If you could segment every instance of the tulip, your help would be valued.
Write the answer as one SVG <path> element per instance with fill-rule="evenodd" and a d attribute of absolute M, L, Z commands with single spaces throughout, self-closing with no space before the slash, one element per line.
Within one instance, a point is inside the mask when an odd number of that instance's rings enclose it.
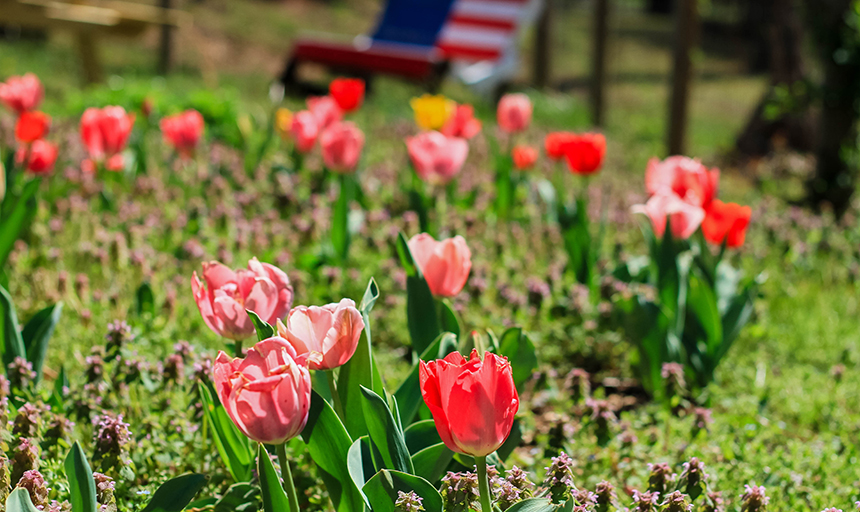
<path fill-rule="evenodd" d="M 673 193 L 653 195 L 645 205 L 634 205 L 631 210 L 635 213 L 641 213 L 647 215 L 651 222 L 654 233 L 657 238 L 662 238 L 664 234 L 668 216 L 672 235 L 678 239 L 688 239 L 701 224 L 705 216 L 705 211 L 700 207 L 686 202 Z"/>
<path fill-rule="evenodd" d="M 294 116 L 292 111 L 286 108 L 278 108 L 275 114 L 274 126 L 277 133 L 282 139 L 287 140 L 291 130 Z"/>
<path fill-rule="evenodd" d="M 439 435 L 446 446 L 455 452 L 476 457 L 484 457 L 496 451 L 504 442 L 510 433 L 519 402 L 510 364 L 506 358 L 489 352 L 485 353 L 483 362 L 474 348 L 468 361 L 460 353 L 454 352 L 442 359 L 429 362 L 419 361 L 419 380 L 422 397 L 429 408 Z"/>
<path fill-rule="evenodd" d="M 331 170 L 342 173 L 353 172 L 360 158 L 364 143 L 364 135 L 353 122 L 337 122 L 324 130 L 320 136 L 320 142 L 324 164 Z"/>
<path fill-rule="evenodd" d="M 547 135 L 544 141 L 545 151 L 547 155 L 551 160 L 556 161 L 560 160 L 565 157 L 567 145 L 573 142 L 577 137 L 577 135 L 571 132 L 552 132 Z"/>
<path fill-rule="evenodd" d="M 512 156 L 514 167 L 519 170 L 527 170 L 532 168 L 536 162 L 538 157 L 537 150 L 533 147 L 521 145 L 516 145 L 512 151 Z"/>
<path fill-rule="evenodd" d="M 6 187 L 6 174 L 5 167 L 0 160 L 0 202 L 1 204 L 5 197 Z"/>
<path fill-rule="evenodd" d="M 48 174 L 53 170 L 58 154 L 58 149 L 55 145 L 41 139 L 35 141 L 28 146 L 21 146 L 16 153 L 16 160 L 19 165 L 24 164 L 26 169 L 36 175 L 43 175 Z"/>
<path fill-rule="evenodd" d="M 255 257 L 248 262 L 248 268 L 235 271 L 218 262 L 203 263 L 202 275 L 206 285 L 205 289 L 195 271 L 192 277 L 191 283 L 193 295 L 202 316 L 208 327 L 217 334 L 236 341 L 240 341 L 254 333 L 254 325 L 245 310 L 254 311 L 261 319 L 271 324 L 284 317 L 290 309 L 293 297 L 293 290 L 288 277 L 283 271 L 267 263 L 260 263 Z"/>
<path fill-rule="evenodd" d="M 357 78 L 339 78 L 332 81 L 329 85 L 329 93 L 343 112 L 348 113 L 358 109 L 363 103 L 365 92 L 365 84 L 364 80 Z"/>
<path fill-rule="evenodd" d="M 109 106 L 101 109 L 97 108 L 88 108 L 82 116 L 80 127 L 82 140 L 92 160 L 97 162 L 107 159 L 107 168 L 111 170 L 122 170 L 123 164 L 120 154 L 124 149 L 127 143 L 134 124 L 135 114 L 127 114 L 124 108 L 117 106 Z"/>
<path fill-rule="evenodd" d="M 460 172 L 468 155 L 469 146 L 465 139 L 446 136 L 439 132 L 433 131 L 422 133 L 414 137 L 407 138 L 406 143 L 410 159 L 416 172 L 421 179 L 432 184 L 446 184 L 456 175 Z"/>
<path fill-rule="evenodd" d="M 295 114 L 292 119 L 290 132 L 295 143 L 296 150 L 302 153 L 308 153 L 313 149 L 320 131 L 319 124 L 313 113 L 307 110 L 303 110 Z"/>
<path fill-rule="evenodd" d="M 294 348 L 282 337 L 273 337 L 261 341 L 251 348 L 244 358 L 232 358 L 220 351 L 214 365 L 214 383 L 218 396 L 228 415 L 244 435 L 257 442 L 269 444 L 280 445 L 301 433 L 307 421 L 311 397 L 311 379 L 303 357 L 297 355 Z"/>
<path fill-rule="evenodd" d="M 409 102 L 413 110 L 416 124 L 423 130 L 440 130 L 455 113 L 457 106 L 455 102 L 442 95 L 433 95 L 425 94 L 420 97 L 414 98 Z"/>
<path fill-rule="evenodd" d="M 465 139 L 471 139 L 481 131 L 482 125 L 480 120 L 474 118 L 474 108 L 470 105 L 461 104 L 456 106 L 454 112 L 441 129 L 441 132 L 448 137 L 457 137 Z"/>
<path fill-rule="evenodd" d="M 471 268 L 471 253 L 464 238 L 460 235 L 437 242 L 430 234 L 422 233 L 411 238 L 408 242 L 409 248 L 433 295 L 439 297 L 453 297 L 461 291 L 467 281 Z"/>
<path fill-rule="evenodd" d="M 499 102 L 497 109 L 497 121 L 500 128 L 507 133 L 514 133 L 524 131 L 529 125 L 531 121 L 533 107 L 529 98 L 525 94 L 519 93 L 504 95 Z"/>
<path fill-rule="evenodd" d="M 570 171 L 575 174 L 587 176 L 595 173 L 601 168 L 606 151 L 606 142 L 605 138 L 602 134 L 588 133 L 574 136 L 565 146 L 564 151 L 565 155 Z"/>
<path fill-rule="evenodd" d="M 11 77 L 4 83 L 0 83 L 0 102 L 4 103 L 9 109 L 19 114 L 36 109 L 42 101 L 44 93 L 43 87 L 37 76 L 31 73 L 28 73 L 22 76 L 15 76 Z"/>
<path fill-rule="evenodd" d="M 204 120 L 202 115 L 196 110 L 188 110 L 182 113 L 162 119 L 160 123 L 160 127 L 165 141 L 172 145 L 179 153 L 182 157 L 187 158 L 193 155 L 195 150 L 202 135 L 204 127 Z"/>
<path fill-rule="evenodd" d="M 752 212 L 750 206 L 744 206 L 734 203 L 725 203 L 715 198 L 709 206 L 701 226 L 703 234 L 706 240 L 716 245 L 725 243 L 727 247 L 736 248 L 743 245 L 747 228 L 750 222 Z"/>
<path fill-rule="evenodd" d="M 322 307 L 312 306 L 298 306 L 292 309 L 287 317 L 286 324 L 278 322 L 278 334 L 288 340 L 298 353 L 307 357 L 309 369 L 318 370 L 330 370 L 343 365 L 351 358 L 357 347 L 364 324 L 361 314 L 356 308 L 354 301 L 345 298 L 338 303 L 328 304 Z"/>
<path fill-rule="evenodd" d="M 673 156 L 661 161 L 655 158 L 651 159 L 647 165 L 645 179 L 647 191 L 652 195 L 663 193 L 674 193 L 686 202 L 700 207 L 707 208 L 711 201 L 716 197 L 719 179 L 719 169 L 710 170 L 697 160 L 682 156 Z"/>
<path fill-rule="evenodd" d="M 30 143 L 36 140 L 41 139 L 48 133 L 51 121 L 51 117 L 43 112 L 35 111 L 26 111 L 21 113 L 17 121 L 15 129 L 15 136 L 18 141 L 25 143 Z"/>
<path fill-rule="evenodd" d="M 324 130 L 333 124 L 338 122 L 342 119 L 343 113 L 335 99 L 330 96 L 324 96 L 320 97 L 311 97 L 306 100 L 308 108 L 313 114 L 317 121 L 320 131 Z"/>

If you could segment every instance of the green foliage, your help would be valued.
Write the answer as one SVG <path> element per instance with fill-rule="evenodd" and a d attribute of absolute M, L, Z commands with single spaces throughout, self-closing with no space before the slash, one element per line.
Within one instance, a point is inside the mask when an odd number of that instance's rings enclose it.
<path fill-rule="evenodd" d="M 64 466 L 66 476 L 69 482 L 71 498 L 72 512 L 96 512 L 99 506 L 96 497 L 96 485 L 93 476 L 93 472 L 79 443 L 75 442 L 65 461 Z"/>

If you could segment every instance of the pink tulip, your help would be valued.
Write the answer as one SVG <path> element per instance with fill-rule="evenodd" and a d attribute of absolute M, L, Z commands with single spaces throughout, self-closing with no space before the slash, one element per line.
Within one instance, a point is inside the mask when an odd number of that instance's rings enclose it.
<path fill-rule="evenodd" d="M 182 157 L 187 158 L 193 156 L 195 150 L 203 133 L 204 125 L 204 120 L 202 115 L 197 110 L 188 110 L 179 114 L 163 118 L 160 123 L 160 127 L 165 141 L 174 147 Z"/>
<path fill-rule="evenodd" d="M 296 149 L 302 153 L 307 153 L 311 151 L 316 143 L 320 130 L 317 118 L 309 110 L 304 110 L 296 113 L 293 117 L 290 128 L 290 132 L 294 140 Z"/>
<path fill-rule="evenodd" d="M 96 161 L 108 160 L 108 168 L 115 170 L 121 170 L 121 160 L 114 158 L 123 151 L 127 143 L 134 124 L 135 114 L 127 114 L 124 108 L 117 106 L 109 106 L 101 109 L 95 108 L 88 108 L 82 116 L 80 127 L 82 140 L 91 158 Z"/>
<path fill-rule="evenodd" d="M 320 136 L 320 143 L 324 163 L 328 169 L 336 172 L 345 173 L 354 171 L 360 158 L 364 143 L 364 135 L 353 122 L 336 122 L 324 130 Z"/>
<path fill-rule="evenodd" d="M 338 303 L 333 303 L 321 307 L 313 306 L 309 307 L 301 306 L 291 309 L 285 325 L 279 321 L 278 334 L 288 340 L 299 354 L 307 357 L 309 368 L 317 370 L 329 370 L 343 365 L 351 358 L 357 347 L 364 324 L 361 314 L 355 307 L 354 300 L 343 299 Z"/>
<path fill-rule="evenodd" d="M 288 277 L 283 271 L 267 263 L 260 263 L 255 257 L 248 262 L 248 268 L 235 271 L 218 262 L 203 263 L 203 278 L 206 284 L 205 289 L 195 271 L 191 281 L 193 295 L 204 320 L 211 330 L 217 334 L 233 340 L 241 340 L 256 332 L 253 323 L 246 313 L 246 309 L 253 311 L 263 320 L 271 324 L 284 317 L 290 309 L 293 297 L 293 290 Z"/>
<path fill-rule="evenodd" d="M 218 354 L 214 367 L 214 384 L 220 400 L 229 416 L 243 434 L 256 442 L 278 445 L 300 434 L 307 422 L 311 396 L 311 379 L 303 357 L 297 355 L 294 348 L 283 338 L 273 337 L 261 341 L 251 348 L 244 359 L 230 357 L 222 351 Z"/>
<path fill-rule="evenodd" d="M 16 162 L 19 164 L 25 164 L 25 168 L 30 172 L 37 175 L 44 175 L 48 174 L 53 170 L 55 162 L 58 156 L 58 150 L 57 146 L 39 138 L 30 145 L 24 145 L 20 146 L 16 153 Z"/>
<path fill-rule="evenodd" d="M 460 172 L 468 155 L 469 146 L 466 140 L 461 138 L 448 137 L 437 131 L 429 131 L 406 139 L 407 148 L 411 161 L 416 172 L 421 179 L 432 184 L 446 184 L 456 175 Z"/>
<path fill-rule="evenodd" d="M 24 112 L 35 110 L 39 105 L 43 99 L 44 91 L 43 87 L 37 76 L 31 73 L 28 73 L 22 76 L 13 76 L 7 79 L 6 83 L 0 83 L 0 102 L 4 103 L 9 109 L 15 112 L 19 115 Z"/>
<path fill-rule="evenodd" d="M 309 110 L 311 111 L 317 120 L 321 132 L 333 124 L 341 120 L 343 116 L 343 112 L 335 99 L 330 96 L 324 96 L 320 97 L 309 97 L 306 102 Z"/>
<path fill-rule="evenodd" d="M 436 297 L 453 297 L 461 291 L 467 281 L 471 268 L 471 253 L 464 238 L 460 235 L 437 242 L 430 234 L 422 233 L 411 238 L 407 244 L 431 291 Z"/>
<path fill-rule="evenodd" d="M 525 130 L 529 125 L 531 121 L 533 108 L 530 99 L 524 94 L 520 93 L 504 95 L 499 102 L 497 109 L 497 121 L 501 129 L 508 133 L 513 133 Z"/>
<path fill-rule="evenodd" d="M 653 157 L 648 163 L 645 176 L 646 187 L 650 195 L 665 193 L 674 193 L 688 203 L 706 208 L 716 196 L 719 182 L 719 169 L 710 170 L 698 160 L 682 156 L 672 156 L 662 161 Z"/>
<path fill-rule="evenodd" d="M 662 193 L 653 196 L 643 205 L 636 205 L 632 207 L 632 212 L 646 214 L 651 222 L 656 238 L 662 238 L 664 234 L 668 216 L 672 235 L 678 239 L 687 239 L 698 229 L 705 217 L 705 209 L 686 202 L 673 193 Z"/>

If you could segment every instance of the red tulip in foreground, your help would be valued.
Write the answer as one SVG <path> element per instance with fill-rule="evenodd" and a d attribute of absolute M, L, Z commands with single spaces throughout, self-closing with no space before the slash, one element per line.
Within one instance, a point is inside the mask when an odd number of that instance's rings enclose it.
<path fill-rule="evenodd" d="M 279 445 L 300 434 L 307 421 L 311 396 L 311 379 L 303 357 L 297 355 L 294 348 L 283 338 L 273 337 L 261 341 L 251 348 L 244 358 L 232 358 L 222 351 L 218 355 L 214 367 L 214 383 L 220 400 L 229 416 L 243 434 L 256 442 Z"/>
<path fill-rule="evenodd" d="M 362 105 L 365 94 L 365 84 L 364 80 L 357 78 L 339 78 L 332 81 L 329 86 L 329 93 L 343 112 L 348 113 L 357 109 Z"/>
<path fill-rule="evenodd" d="M 365 140 L 362 131 L 352 122 L 336 122 L 324 130 L 320 136 L 320 143 L 324 164 L 330 170 L 341 173 L 348 173 L 354 171 L 359 161 Z"/>
<path fill-rule="evenodd" d="M 470 105 L 462 104 L 457 106 L 453 114 L 447 121 L 440 131 L 445 135 L 449 137 L 456 137 L 466 139 L 470 139 L 476 135 L 481 131 L 482 125 L 480 120 L 474 118 L 474 108 Z"/>
<path fill-rule="evenodd" d="M 327 128 L 333 124 L 341 120 L 343 116 L 343 112 L 333 97 L 329 96 L 323 96 L 321 97 L 309 97 L 306 101 L 308 108 L 313 114 L 317 120 L 317 123 L 321 131 Z"/>
<path fill-rule="evenodd" d="M 134 114 L 127 114 L 124 108 L 117 106 L 110 106 L 102 108 L 88 108 L 84 113 L 81 119 L 80 129 L 82 140 L 92 160 L 97 162 L 106 161 L 106 169 L 119 172 L 123 167 L 122 159 L 120 154 L 125 148 L 132 130 L 135 118 Z"/>
<path fill-rule="evenodd" d="M 343 299 L 338 303 L 333 303 L 321 307 L 313 306 L 299 306 L 292 309 L 287 317 L 286 324 L 278 322 L 278 334 L 287 339 L 299 354 L 307 358 L 309 368 L 316 370 L 329 370 L 344 365 L 355 353 L 364 324 L 361 314 L 355 307 L 355 303 L 349 299 Z"/>
<path fill-rule="evenodd" d="M 530 99 L 525 94 L 519 93 L 514 94 L 507 94 L 502 97 L 497 108 L 497 121 L 500 128 L 507 133 L 514 133 L 523 131 L 529 126 L 532 116 L 532 105 Z"/>
<path fill-rule="evenodd" d="M 602 166 L 606 151 L 606 141 L 604 135 L 596 133 L 585 133 L 576 135 L 573 137 L 564 145 L 563 150 L 569 168 L 572 173 L 585 176 L 596 173 Z"/>
<path fill-rule="evenodd" d="M 515 168 L 519 170 L 528 170 L 532 168 L 536 162 L 538 157 L 537 150 L 530 146 L 518 145 L 512 149 L 512 159 Z"/>
<path fill-rule="evenodd" d="M 248 268 L 235 271 L 216 261 L 204 263 L 202 273 L 206 287 L 194 271 L 191 282 L 193 295 L 202 316 L 209 328 L 217 334 L 233 340 L 239 341 L 255 333 L 254 325 L 245 310 L 252 310 L 264 321 L 271 324 L 284 317 L 291 307 L 293 296 L 293 290 L 288 277 L 283 271 L 267 263 L 260 263 L 255 257 L 248 262 Z"/>
<path fill-rule="evenodd" d="M 19 165 L 23 164 L 27 170 L 37 175 L 42 175 L 50 173 L 53 169 L 58 155 L 58 149 L 55 145 L 43 140 L 36 140 L 32 144 L 21 146 L 16 153 L 16 161 Z"/>
<path fill-rule="evenodd" d="M 50 116 L 42 112 L 36 111 L 26 111 L 21 114 L 16 122 L 15 133 L 15 137 L 19 142 L 30 143 L 36 140 L 41 139 L 47 134 L 50 126 L 51 120 Z"/>
<path fill-rule="evenodd" d="M 502 445 L 510 433 L 519 404 L 518 394 L 513 379 L 511 367 L 507 358 L 487 352 L 482 360 L 474 349 L 468 360 L 455 351 L 442 359 L 428 362 L 420 361 L 419 379 L 422 396 L 430 410 L 441 438 L 448 448 L 458 453 L 479 457 L 491 454 Z"/>
<path fill-rule="evenodd" d="M 165 141 L 174 147 L 182 157 L 187 158 L 193 156 L 195 150 L 203 133 L 204 125 L 204 120 L 202 115 L 196 110 L 188 110 L 179 114 L 163 118 L 160 123 L 160 127 Z"/>
<path fill-rule="evenodd" d="M 654 233 L 657 238 L 662 238 L 666 228 L 666 221 L 668 217 L 672 236 L 678 239 L 687 239 L 696 231 L 701 224 L 705 216 L 705 211 L 700 207 L 686 202 L 673 193 L 653 195 L 644 205 L 634 205 L 631 210 L 635 213 L 641 213 L 647 215 L 651 222 Z"/>
<path fill-rule="evenodd" d="M 417 265 L 421 270 L 431 292 L 436 297 L 453 297 L 461 291 L 467 281 L 471 268 L 471 253 L 464 238 L 460 235 L 437 242 L 430 234 L 422 233 L 411 238 L 407 243 Z"/>
<path fill-rule="evenodd" d="M 298 112 L 293 116 L 290 129 L 290 133 L 294 141 L 296 150 L 302 153 L 307 153 L 311 151 L 316 143 L 320 130 L 318 120 L 310 110 L 304 110 Z"/>
<path fill-rule="evenodd" d="M 4 83 L 0 83 L 0 100 L 5 106 L 19 115 L 27 111 L 36 110 L 43 99 L 44 91 L 43 87 L 37 76 L 31 73 L 28 73 L 22 76 L 15 76 L 11 77 Z"/>
<path fill-rule="evenodd" d="M 415 171 L 422 180 L 431 184 L 440 185 L 446 184 L 459 173 L 468 155 L 469 147 L 465 139 L 454 137 L 449 137 L 437 131 L 428 131 L 406 139 L 409 156 Z"/>
<path fill-rule="evenodd" d="M 752 212 L 750 206 L 744 206 L 734 203 L 725 203 L 715 198 L 708 208 L 702 224 L 702 231 L 706 240 L 713 244 L 718 245 L 725 243 L 727 247 L 736 248 L 743 245 L 747 228 L 750 222 Z"/>
<path fill-rule="evenodd" d="M 545 137 L 544 144 L 546 154 L 551 160 L 556 161 L 560 160 L 565 157 L 566 147 L 576 139 L 577 135 L 571 132 L 552 132 Z"/>
<path fill-rule="evenodd" d="M 673 156 L 661 161 L 655 158 L 650 160 L 646 169 L 645 181 L 648 192 L 652 195 L 673 193 L 689 204 L 706 208 L 716 196 L 719 180 L 719 169 L 710 170 L 698 160 L 682 156 Z"/>

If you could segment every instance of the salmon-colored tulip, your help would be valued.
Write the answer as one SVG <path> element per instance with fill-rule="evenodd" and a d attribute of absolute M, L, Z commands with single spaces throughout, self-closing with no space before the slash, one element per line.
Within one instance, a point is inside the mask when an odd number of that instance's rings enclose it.
<path fill-rule="evenodd" d="M 438 297 L 453 297 L 461 291 L 467 281 L 471 268 L 471 253 L 464 238 L 460 235 L 448 239 L 437 241 L 429 234 L 421 233 L 411 238 L 408 243 L 409 248 L 429 287 L 432 294 Z"/>
<path fill-rule="evenodd" d="M 259 342 L 249 350 L 245 358 L 232 358 L 222 351 L 218 355 L 214 365 L 214 383 L 218 396 L 228 415 L 243 434 L 255 441 L 268 444 L 278 445 L 300 434 L 307 421 L 311 397 L 311 379 L 303 357 L 297 355 L 294 348 L 282 337 L 272 337 Z"/>
<path fill-rule="evenodd" d="M 525 94 L 519 93 L 504 95 L 499 102 L 497 109 L 497 121 L 500 128 L 507 133 L 512 133 L 524 131 L 529 126 L 531 121 L 533 108 L 530 99 Z"/>
<path fill-rule="evenodd" d="M 474 117 L 474 110 L 471 105 L 461 104 L 456 106 L 453 115 L 450 116 L 440 131 L 445 135 L 449 137 L 457 137 L 465 139 L 471 139 L 481 131 L 482 125 L 481 121 Z"/>
<path fill-rule="evenodd" d="M 173 116 L 163 118 L 160 123 L 160 127 L 165 141 L 174 147 L 180 155 L 186 158 L 193 156 L 204 129 L 204 120 L 202 115 L 197 111 L 192 109 Z"/>
<path fill-rule="evenodd" d="M 27 170 L 37 175 L 49 174 L 53 170 L 58 154 L 58 150 L 57 146 L 44 140 L 36 140 L 32 144 L 21 146 L 16 153 L 16 160 L 19 165 L 23 164 Z"/>
<path fill-rule="evenodd" d="M 532 147 L 523 145 L 516 145 L 512 151 L 512 159 L 515 168 L 519 170 L 527 170 L 532 168 L 536 162 L 538 157 L 538 153 L 536 149 Z"/>
<path fill-rule="evenodd" d="M 290 132 L 295 144 L 296 150 L 302 153 L 307 153 L 311 151 L 316 143 L 320 129 L 316 116 L 311 112 L 307 110 L 303 110 L 296 113 L 292 118 Z"/>
<path fill-rule="evenodd" d="M 309 368 L 317 370 L 328 370 L 344 365 L 353 355 L 357 347 L 364 324 L 361 314 L 356 308 L 353 300 L 343 299 L 338 303 L 333 303 L 321 307 L 313 306 L 297 306 L 290 311 L 285 324 L 278 322 L 278 334 L 288 340 L 299 354 L 307 357 Z"/>
<path fill-rule="evenodd" d="M 669 224 L 673 237 L 680 239 L 687 239 L 696 231 L 701 224 L 705 216 L 705 211 L 700 207 L 686 202 L 673 193 L 653 195 L 644 205 L 636 205 L 632 207 L 632 212 L 646 214 L 651 222 L 656 238 L 663 238 L 666 226 L 666 219 L 669 218 Z"/>
<path fill-rule="evenodd" d="M 577 135 L 568 142 L 564 149 L 565 155 L 570 171 L 575 174 L 587 176 L 595 173 L 601 168 L 606 152 L 606 142 L 605 138 L 602 134 L 594 133 L 586 133 Z"/>
<path fill-rule="evenodd" d="M 651 159 L 647 165 L 645 177 L 646 187 L 650 195 L 673 193 L 688 203 L 707 208 L 711 201 L 716 197 L 719 180 L 719 169 L 710 170 L 698 160 L 682 156 L 673 156 L 661 161 L 655 158 Z"/>
<path fill-rule="evenodd" d="M 702 231 L 705 239 L 716 245 L 720 245 L 725 242 L 727 247 L 736 248 L 743 245 L 747 228 L 750 222 L 752 212 L 750 206 L 744 206 L 734 203 L 725 203 L 715 198 L 709 206 L 702 224 Z"/>
<path fill-rule="evenodd" d="M 571 132 L 552 132 L 547 135 L 544 141 L 545 151 L 547 155 L 551 160 L 556 161 L 560 160 L 565 157 L 566 150 L 567 146 L 576 139 L 577 135 Z"/>
<path fill-rule="evenodd" d="M 329 93 L 343 112 L 349 113 L 357 109 L 362 105 L 365 94 L 365 81 L 359 78 L 338 78 L 329 83 Z"/>
<path fill-rule="evenodd" d="M 51 117 L 43 112 L 37 111 L 26 111 L 21 113 L 16 123 L 15 132 L 15 136 L 18 141 L 25 143 L 30 143 L 36 140 L 41 139 L 48 133 L 51 121 Z"/>
<path fill-rule="evenodd" d="M 37 109 L 42 100 L 44 93 L 43 87 L 37 76 L 31 73 L 28 73 L 22 76 L 13 76 L 7 79 L 5 83 L 0 83 L 0 101 L 10 109 L 18 114 Z"/>
<path fill-rule="evenodd" d="M 193 295 L 204 321 L 215 333 L 233 340 L 241 340 L 256 332 L 253 323 L 247 314 L 246 310 L 254 311 L 261 319 L 271 324 L 284 317 L 290 309 L 293 297 L 293 290 L 288 277 L 283 271 L 267 263 L 260 263 L 255 257 L 249 261 L 247 269 L 233 270 L 218 262 L 203 263 L 202 273 L 205 287 L 194 271 L 191 282 Z"/>
<path fill-rule="evenodd" d="M 92 160 L 99 162 L 107 159 L 107 168 L 111 170 L 122 170 L 122 160 L 120 154 L 125 148 L 131 133 L 134 123 L 135 115 L 126 113 L 125 109 L 119 106 L 109 106 L 102 108 L 88 108 L 84 113 L 81 119 L 80 129 L 82 140 Z"/>
<path fill-rule="evenodd" d="M 406 141 L 409 157 L 416 172 L 421 179 L 432 184 L 446 184 L 459 173 L 468 155 L 469 147 L 465 139 L 446 136 L 439 132 L 431 131 L 422 133 L 414 137 L 408 137 Z"/>
<path fill-rule="evenodd" d="M 324 163 L 329 170 L 341 173 L 348 173 L 354 171 L 359 161 L 365 140 L 362 132 L 353 122 L 337 122 L 325 129 L 320 136 L 320 144 Z"/>
<path fill-rule="evenodd" d="M 324 96 L 320 97 L 309 97 L 306 101 L 309 110 L 313 113 L 317 120 L 320 131 L 324 130 L 333 124 L 339 122 L 343 116 L 343 112 L 333 97 L 329 96 Z"/>
<path fill-rule="evenodd" d="M 419 381 L 422 395 L 432 414 L 437 431 L 447 447 L 456 452 L 477 457 L 483 457 L 496 451 L 509 436 L 519 404 L 519 400 L 510 365 L 507 358 L 486 352 L 482 361 L 474 349 L 468 361 L 457 351 L 439 360 L 419 363 Z"/>

